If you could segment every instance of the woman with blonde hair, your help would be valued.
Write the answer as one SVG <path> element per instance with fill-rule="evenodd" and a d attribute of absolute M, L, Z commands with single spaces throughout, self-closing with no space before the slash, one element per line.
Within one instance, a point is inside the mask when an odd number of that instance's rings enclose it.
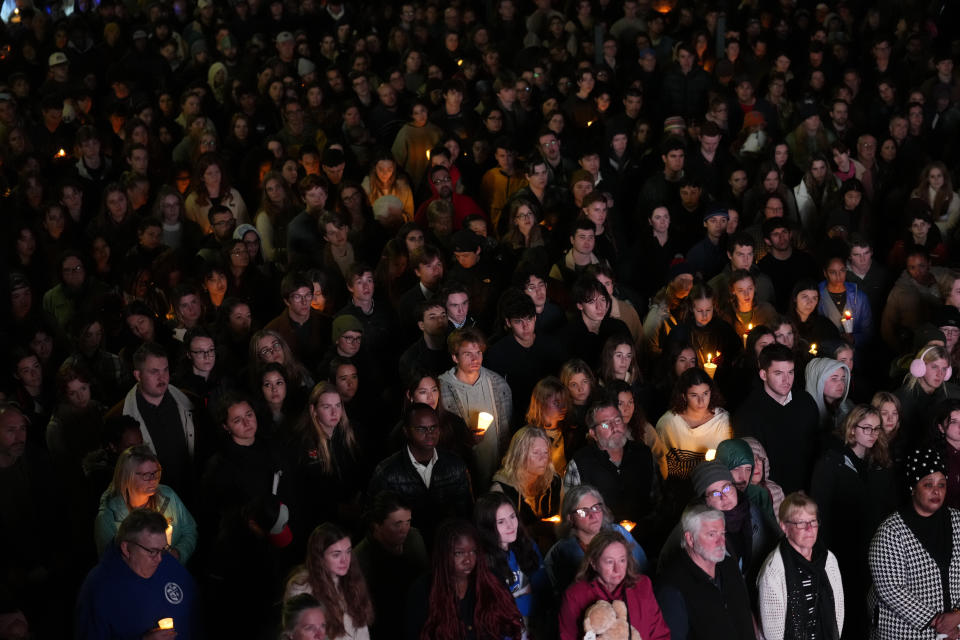
<path fill-rule="evenodd" d="M 102 554 L 112 541 L 122 522 L 131 511 L 138 508 L 145 508 L 159 513 L 165 517 L 168 523 L 168 538 L 169 552 L 183 564 L 188 562 L 197 545 L 197 530 L 195 521 L 174 490 L 160 483 L 162 469 L 157 457 L 148 445 L 139 445 L 125 450 L 119 455 L 111 483 L 101 497 L 94 527 L 94 536 L 98 553 Z"/>
<path fill-rule="evenodd" d="M 950 174 L 943 162 L 936 161 L 924 166 L 918 186 L 910 194 L 910 199 L 919 199 L 929 206 L 932 213 L 934 222 L 945 236 L 955 227 L 960 219 L 960 197 L 953 189 Z"/>
<path fill-rule="evenodd" d="M 550 451 L 551 460 L 555 471 L 562 476 L 565 471 L 567 463 L 564 446 L 561 424 L 565 419 L 567 411 L 567 396 L 565 388 L 559 379 L 554 376 L 548 376 L 537 382 L 532 392 L 529 406 L 526 415 L 527 426 L 540 428 L 547 434 L 551 442 Z"/>
<path fill-rule="evenodd" d="M 298 431 L 295 443 L 298 447 L 297 478 L 307 522 L 357 522 L 360 516 L 359 501 L 361 491 L 365 486 L 369 471 L 363 463 L 364 458 L 356 435 L 345 412 L 340 394 L 333 383 L 324 380 L 314 387 L 307 401 L 307 409 Z"/>
<path fill-rule="evenodd" d="M 248 356 L 250 383 L 251 390 L 258 388 L 261 382 L 261 373 L 266 364 L 275 363 L 283 367 L 289 393 L 301 388 L 310 388 L 313 384 L 312 376 L 293 354 L 286 340 L 276 331 L 269 329 L 263 329 L 253 334 L 250 338 Z"/>
<path fill-rule="evenodd" d="M 284 603 L 301 594 L 310 594 L 325 608 L 327 636 L 330 640 L 369 640 L 370 636 L 368 628 L 374 617 L 373 607 L 364 577 L 357 562 L 353 561 L 351 540 L 348 533 L 335 524 L 323 523 L 314 529 L 309 538 L 305 563 L 294 570 L 287 581 L 283 599 Z"/>
<path fill-rule="evenodd" d="M 909 371 L 905 376 L 902 384 L 894 393 L 900 402 L 901 409 L 900 416 L 902 428 L 905 434 L 911 434 L 907 444 L 909 448 L 916 445 L 918 440 L 924 435 L 923 431 L 926 427 L 926 417 L 931 409 L 945 399 L 960 399 L 960 387 L 950 381 L 953 372 L 950 363 L 950 354 L 944 346 L 933 345 L 921 348 L 909 366 Z"/>
<path fill-rule="evenodd" d="M 514 434 L 499 470 L 494 474 L 491 490 L 505 494 L 516 507 L 521 521 L 535 538 L 542 548 L 549 548 L 556 539 L 551 524 L 543 520 L 559 514 L 562 484 L 561 478 L 555 471 L 550 457 L 551 439 L 543 429 L 527 426 L 520 429 Z"/>
<path fill-rule="evenodd" d="M 567 418 L 564 422 L 563 428 L 565 455 L 569 460 L 585 442 L 588 429 L 586 423 L 586 413 L 592 400 L 597 392 L 597 383 L 595 375 L 587 363 L 579 359 L 571 359 L 563 364 L 560 373 L 560 380 L 566 391 Z"/>

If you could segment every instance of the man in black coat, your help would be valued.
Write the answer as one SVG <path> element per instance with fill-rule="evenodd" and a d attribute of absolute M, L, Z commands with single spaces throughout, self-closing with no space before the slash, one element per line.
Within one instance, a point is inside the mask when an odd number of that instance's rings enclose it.
<path fill-rule="evenodd" d="M 755 637 L 749 598 L 745 582 L 739 571 L 736 559 L 726 552 L 724 513 L 699 503 L 686 509 L 681 519 L 684 553 L 679 554 L 665 567 L 658 585 L 657 597 L 665 621 L 670 628 L 672 637 L 690 640 L 751 640 Z"/>
<path fill-rule="evenodd" d="M 764 348 L 759 355 L 759 374 L 764 385 L 750 394 L 734 417 L 733 426 L 738 437 L 755 436 L 767 451 L 770 464 L 770 477 L 780 484 L 786 494 L 808 488 L 817 452 L 819 413 L 814 399 L 803 390 L 793 391 L 795 360 L 792 350 L 782 345 L 772 344 Z"/>
<path fill-rule="evenodd" d="M 594 439 L 578 450 L 569 462 L 564 477 L 565 490 L 581 484 L 588 484 L 598 489 L 617 521 L 627 519 L 638 523 L 648 515 L 654 471 L 653 459 L 650 450 L 644 443 L 628 439 L 626 428 L 617 404 L 609 398 L 593 404 L 586 415 L 586 422 Z"/>
<path fill-rule="evenodd" d="M 428 405 L 416 402 L 408 413 L 404 429 L 407 445 L 400 451 L 384 459 L 376 468 L 370 481 L 368 496 L 376 496 L 380 491 L 387 490 L 394 491 L 410 504 L 413 514 L 413 526 L 418 528 L 429 543 L 439 522 L 448 517 L 470 517 L 473 501 L 469 474 L 466 464 L 454 454 L 436 448 L 440 433 L 439 419 L 436 411 Z"/>

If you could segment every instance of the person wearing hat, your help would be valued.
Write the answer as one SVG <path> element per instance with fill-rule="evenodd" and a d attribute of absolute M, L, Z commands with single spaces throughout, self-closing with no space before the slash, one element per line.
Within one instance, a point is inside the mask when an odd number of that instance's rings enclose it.
<path fill-rule="evenodd" d="M 797 122 L 799 123 L 794 130 L 787 134 L 786 141 L 792 158 L 795 164 L 802 169 L 808 169 L 813 155 L 818 152 L 826 154 L 830 152 L 830 146 L 835 140 L 835 136 L 822 125 L 817 104 L 810 102 L 804 102 L 798 106 Z"/>
<path fill-rule="evenodd" d="M 727 223 L 729 219 L 729 213 L 726 207 L 718 204 L 710 207 L 703 216 L 704 237 L 687 252 L 686 260 L 694 271 L 700 275 L 700 279 L 706 281 L 719 274 L 727 261 L 725 249 L 725 241 Z"/>
<path fill-rule="evenodd" d="M 48 60 L 48 67 L 47 78 L 38 90 L 38 95 L 42 97 L 53 95 L 62 98 L 67 98 L 75 88 L 69 79 L 70 71 L 70 61 L 67 55 L 61 51 L 57 51 L 49 55 Z"/>
<path fill-rule="evenodd" d="M 491 271 L 489 263 L 482 254 L 484 239 L 468 228 L 463 228 L 452 235 L 452 249 L 454 261 L 449 271 L 447 279 L 461 284 L 469 291 L 470 312 L 480 319 L 481 326 L 486 326 L 485 321 L 494 313 L 495 295 L 498 290 L 495 274 Z"/>
<path fill-rule="evenodd" d="M 917 640 L 936 637 L 956 638 L 960 621 L 960 611 L 955 608 L 960 599 L 960 584 L 955 578 L 960 572 L 960 512 L 945 505 L 947 485 L 946 468 L 942 455 L 934 448 L 926 447 L 914 451 L 905 461 L 907 481 L 912 493 L 909 502 L 887 518 L 878 528 L 869 547 L 869 564 L 874 586 L 868 599 L 875 621 L 872 637 L 881 640 Z"/>

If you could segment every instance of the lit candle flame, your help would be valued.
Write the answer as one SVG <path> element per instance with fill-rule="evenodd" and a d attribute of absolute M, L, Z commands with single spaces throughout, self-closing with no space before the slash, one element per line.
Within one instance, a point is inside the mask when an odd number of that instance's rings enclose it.
<path fill-rule="evenodd" d="M 426 159 L 429 161 L 431 157 L 431 152 L 428 148 L 428 150 L 426 150 Z"/>
<path fill-rule="evenodd" d="M 559 515 L 555 515 L 550 517 L 541 519 L 543 522 L 558 523 L 562 521 L 561 517 Z"/>
<path fill-rule="evenodd" d="M 477 420 L 477 430 L 484 434 L 491 425 L 493 421 L 493 415 L 487 412 L 479 412 Z"/>
<path fill-rule="evenodd" d="M 708 449 L 705 454 L 705 460 L 708 461 L 712 461 L 715 459 L 716 455 L 716 449 Z"/>
<path fill-rule="evenodd" d="M 158 621 L 157 625 L 159 629 L 169 630 L 174 628 L 174 623 L 173 618 L 163 618 Z"/>
<path fill-rule="evenodd" d="M 592 120 L 591 120 L 587 122 L 587 127 L 589 127 L 593 125 L 594 121 Z"/>
<path fill-rule="evenodd" d="M 463 65 L 463 59 L 458 59 L 457 61 L 457 65 L 458 67 Z"/>
<path fill-rule="evenodd" d="M 809 353 L 813 355 L 817 355 L 817 344 L 812 342 L 809 351 Z"/>
<path fill-rule="evenodd" d="M 712 353 L 708 353 L 707 356 L 707 362 L 708 364 L 712 362 L 713 355 Z"/>
<path fill-rule="evenodd" d="M 57 158 L 63 158 L 67 156 L 66 150 L 62 148 L 61 147 L 57 153 L 56 153 L 54 157 Z"/>
<path fill-rule="evenodd" d="M 853 318 L 851 311 L 849 309 L 844 311 L 844 319 L 847 320 L 852 320 Z"/>
<path fill-rule="evenodd" d="M 747 329 L 748 332 L 751 332 L 753 328 L 753 327 L 752 323 L 749 323 Z"/>
<path fill-rule="evenodd" d="M 629 532 L 633 530 L 636 526 L 635 522 L 627 520 L 623 520 L 618 524 Z"/>

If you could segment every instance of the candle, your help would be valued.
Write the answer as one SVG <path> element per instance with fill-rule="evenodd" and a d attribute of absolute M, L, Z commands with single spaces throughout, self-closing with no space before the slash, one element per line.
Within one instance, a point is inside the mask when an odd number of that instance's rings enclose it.
<path fill-rule="evenodd" d="M 621 527 L 627 530 L 628 532 L 633 530 L 636 526 L 635 522 L 627 520 L 624 520 L 619 523 Z"/>
<path fill-rule="evenodd" d="M 712 461 L 715 459 L 716 455 L 716 449 L 708 449 L 705 454 L 705 460 L 708 461 Z"/>
<path fill-rule="evenodd" d="M 491 425 L 493 421 L 493 417 L 492 414 L 485 412 L 479 412 L 477 420 L 477 430 L 481 433 L 485 433 Z"/>
<path fill-rule="evenodd" d="M 848 309 L 844 311 L 842 319 L 842 326 L 845 332 L 849 334 L 853 332 L 853 319 L 852 312 Z"/>
<path fill-rule="evenodd" d="M 463 65 L 463 59 L 458 59 L 457 62 L 457 66 L 459 67 Z"/>
<path fill-rule="evenodd" d="M 817 351 L 817 344 L 815 343 L 811 343 L 809 351 L 810 354 L 816 356 L 818 352 Z"/>
<path fill-rule="evenodd" d="M 716 372 L 717 366 L 716 364 L 712 362 L 713 354 L 708 352 L 707 356 L 707 360 L 703 367 L 712 380 Z"/>
<path fill-rule="evenodd" d="M 555 523 L 560 523 L 562 520 L 560 516 L 559 515 L 555 515 L 550 517 L 541 519 L 544 522 Z"/>
<path fill-rule="evenodd" d="M 55 159 L 64 158 L 68 155 L 67 154 L 64 148 L 60 148 L 59 150 L 54 156 Z"/>
<path fill-rule="evenodd" d="M 173 618 L 167 618 L 160 619 L 157 623 L 159 629 L 169 630 L 174 628 L 174 623 Z"/>
<path fill-rule="evenodd" d="M 431 157 L 431 152 L 428 148 L 428 150 L 426 150 L 426 159 L 429 161 Z"/>
<path fill-rule="evenodd" d="M 168 523 L 165 532 L 167 545 L 172 545 L 173 528 L 172 523 Z"/>
<path fill-rule="evenodd" d="M 592 120 L 590 121 L 588 121 L 586 126 L 589 127 L 591 127 L 593 125 L 594 121 Z"/>

